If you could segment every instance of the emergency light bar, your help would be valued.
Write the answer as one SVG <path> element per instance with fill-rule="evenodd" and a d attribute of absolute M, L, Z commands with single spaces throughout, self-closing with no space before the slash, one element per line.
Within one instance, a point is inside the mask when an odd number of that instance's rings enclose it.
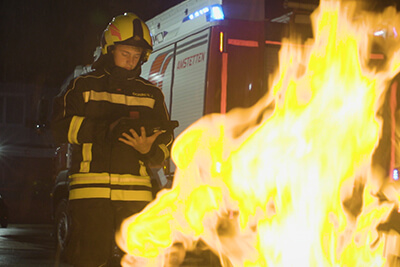
<path fill-rule="evenodd" d="M 204 15 L 206 16 L 206 20 L 209 21 L 224 20 L 224 13 L 221 5 L 220 4 L 216 4 L 214 5 L 205 7 L 190 14 L 184 18 L 182 22 L 187 22 L 185 21 L 196 19 L 196 18 Z"/>

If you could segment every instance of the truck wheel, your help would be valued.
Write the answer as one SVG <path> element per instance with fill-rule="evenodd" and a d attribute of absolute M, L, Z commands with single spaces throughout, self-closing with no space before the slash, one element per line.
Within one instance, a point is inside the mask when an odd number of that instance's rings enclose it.
<path fill-rule="evenodd" d="M 66 245 L 70 231 L 70 221 L 67 208 L 68 207 L 68 203 L 67 199 L 62 199 L 59 203 L 56 210 L 55 215 L 55 233 L 57 249 L 57 253 L 60 257 L 61 259 L 65 259 L 65 251 Z"/>

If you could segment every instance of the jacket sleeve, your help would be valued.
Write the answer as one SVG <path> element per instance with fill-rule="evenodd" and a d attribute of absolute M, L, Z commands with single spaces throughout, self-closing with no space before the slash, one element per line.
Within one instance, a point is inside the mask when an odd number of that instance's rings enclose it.
<path fill-rule="evenodd" d="M 154 142 L 151 150 L 147 154 L 143 155 L 143 160 L 151 166 L 160 166 L 163 162 L 165 160 L 170 157 L 171 148 L 174 138 L 173 134 L 161 134 Z M 170 120 L 168 112 L 164 100 L 164 96 L 160 89 L 160 95 L 156 99 L 154 108 L 155 120 L 169 121 Z"/>
<path fill-rule="evenodd" d="M 110 123 L 109 121 L 99 120 L 92 119 L 85 117 L 84 84 L 83 78 L 79 77 L 73 80 L 72 80 L 65 93 L 62 93 L 55 98 L 53 104 L 53 112 L 51 126 L 52 131 L 55 141 L 59 143 L 69 143 L 74 144 L 91 143 L 104 142 L 107 134 Z"/>

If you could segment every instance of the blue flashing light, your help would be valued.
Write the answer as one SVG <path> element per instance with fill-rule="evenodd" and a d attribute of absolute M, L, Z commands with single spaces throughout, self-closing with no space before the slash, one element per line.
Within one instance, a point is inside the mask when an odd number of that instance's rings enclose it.
<path fill-rule="evenodd" d="M 208 21 L 222 20 L 224 19 L 224 15 L 223 10 L 221 5 L 218 4 L 210 6 L 206 7 L 205 7 L 190 14 L 183 19 L 183 22 L 185 22 L 189 20 L 192 20 L 205 14 L 207 22 Z"/>
<path fill-rule="evenodd" d="M 211 21 L 218 20 L 224 20 L 224 13 L 221 5 L 215 5 L 211 7 L 211 12 L 210 17 Z"/>
<path fill-rule="evenodd" d="M 393 180 L 398 181 L 399 179 L 399 171 L 396 167 L 393 171 Z"/>

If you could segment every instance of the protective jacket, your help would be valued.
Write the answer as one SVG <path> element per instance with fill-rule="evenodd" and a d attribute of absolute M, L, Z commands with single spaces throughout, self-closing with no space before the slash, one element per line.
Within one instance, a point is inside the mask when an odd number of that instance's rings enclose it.
<path fill-rule="evenodd" d="M 52 126 L 53 135 L 58 142 L 72 144 L 72 156 L 70 172 L 70 199 L 107 198 L 118 201 L 152 201 L 152 187 L 147 164 L 159 164 L 169 157 L 169 151 L 173 138 L 171 134 L 162 134 L 155 141 L 150 152 L 144 155 L 119 140 L 110 127 L 115 122 L 124 117 L 143 120 L 170 120 L 164 101 L 164 96 L 160 89 L 148 81 L 140 77 L 140 68 L 135 71 L 128 71 L 112 65 L 78 77 L 72 80 L 66 91 L 58 96 L 54 102 Z"/>

